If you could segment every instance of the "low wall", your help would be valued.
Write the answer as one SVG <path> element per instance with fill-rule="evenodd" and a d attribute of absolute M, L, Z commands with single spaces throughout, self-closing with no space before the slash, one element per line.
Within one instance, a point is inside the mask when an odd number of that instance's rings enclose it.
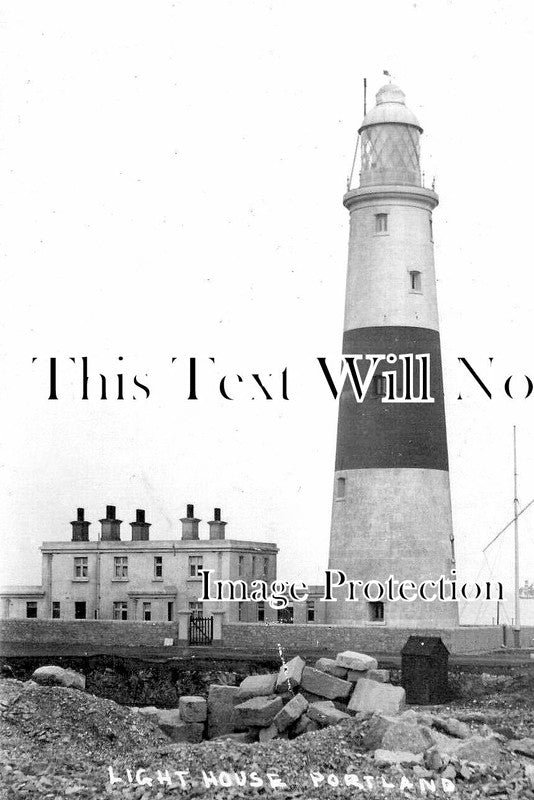
<path fill-rule="evenodd" d="M 521 627 L 520 646 L 523 648 L 534 648 L 534 626 Z M 514 647 L 515 644 L 514 631 L 510 625 L 505 627 L 504 643 L 506 647 Z"/>
<path fill-rule="evenodd" d="M 177 644 L 178 630 L 178 623 L 152 622 L 115 621 L 78 620 L 74 621 L 32 619 L 18 620 L 0 620 L 0 641 L 51 644 L 69 644 L 110 647 L 162 647 L 166 638 L 173 638 Z"/>
<path fill-rule="evenodd" d="M 313 624 L 301 625 L 289 624 L 264 625 L 251 623 L 223 624 L 223 643 L 225 647 L 240 648 L 246 647 L 250 651 L 274 651 L 281 645 L 288 654 L 320 649 L 334 653 L 348 649 L 365 652 L 398 654 L 410 635 L 440 636 L 451 653 L 463 654 L 488 652 L 500 649 L 503 642 L 503 630 L 499 627 L 463 627 L 452 629 L 438 630 L 434 629 L 418 630 L 411 628 L 361 627 L 344 627 L 321 624 Z"/>
<path fill-rule="evenodd" d="M 222 641 L 214 643 L 229 649 L 268 655 L 277 654 L 279 643 L 287 653 L 294 653 L 321 650 L 333 653 L 348 649 L 380 653 L 398 654 L 409 636 L 415 634 L 441 637 L 451 653 L 465 654 L 498 651 L 503 643 L 503 627 L 462 627 L 439 631 L 435 629 L 421 630 L 410 628 L 364 627 L 345 627 L 322 624 L 286 624 L 236 623 L 222 625 Z M 162 647 L 165 638 L 172 638 L 178 645 L 178 624 L 161 622 L 107 621 L 83 620 L 71 621 L 38 620 L 0 620 L 0 641 L 30 643 L 87 645 L 91 647 Z M 522 647 L 533 646 L 534 628 L 525 628 L 522 637 Z M 510 629 L 506 629 L 506 645 L 512 648 L 513 640 Z"/>

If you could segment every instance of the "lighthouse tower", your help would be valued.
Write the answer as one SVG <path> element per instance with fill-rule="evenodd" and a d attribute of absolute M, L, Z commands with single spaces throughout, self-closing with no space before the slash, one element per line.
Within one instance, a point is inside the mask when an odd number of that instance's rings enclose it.
<path fill-rule="evenodd" d="M 343 571 L 350 580 L 386 582 L 391 575 L 397 581 L 422 582 L 454 577 L 454 554 L 440 344 L 433 252 L 432 213 L 439 201 L 435 191 L 422 187 L 420 163 L 420 123 L 405 104 L 405 94 L 392 83 L 381 88 L 376 96 L 376 105 L 365 117 L 361 126 L 361 168 L 359 188 L 348 190 L 343 203 L 351 213 L 343 345 L 343 355 L 383 355 L 363 402 L 358 402 L 348 379 L 340 396 L 329 562 L 329 569 Z M 328 620 L 337 623 L 440 628 L 458 625 L 457 603 L 421 599 L 389 601 L 374 583 L 367 599 L 358 594 L 358 601 L 328 603 Z M 423 377 L 425 353 L 428 357 L 429 396 L 407 392 L 406 364 L 414 362 L 414 387 Z M 386 402 L 392 373 L 401 402 Z M 359 360 L 362 377 L 369 361 Z M 425 595 L 430 598 L 435 594 L 428 584 Z M 346 598 L 345 589 L 340 589 L 339 598 Z"/>

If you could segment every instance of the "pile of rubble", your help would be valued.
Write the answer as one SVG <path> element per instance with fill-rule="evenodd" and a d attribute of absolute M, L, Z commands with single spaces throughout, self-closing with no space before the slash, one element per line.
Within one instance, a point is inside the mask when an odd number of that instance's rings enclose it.
<path fill-rule="evenodd" d="M 60 798 L 74 794 L 82 800 L 107 795 L 136 800 L 150 797 L 147 780 L 152 782 L 155 799 L 166 794 L 165 776 L 179 765 L 192 793 L 223 800 L 237 796 L 257 796 L 258 776 L 267 784 L 274 770 L 288 787 L 284 797 L 315 798 L 323 786 L 331 797 L 348 798 L 361 791 L 374 800 L 387 794 L 391 798 L 443 794 L 459 797 L 534 798 L 534 713 L 529 708 L 530 693 L 513 695 L 513 707 L 497 693 L 486 701 L 452 709 L 446 706 L 405 709 L 404 689 L 389 682 L 387 671 L 377 669 L 375 660 L 359 653 L 341 653 L 334 659 L 319 659 L 312 668 L 299 658 L 291 659 L 278 673 L 248 676 L 239 686 L 211 684 L 207 697 L 184 695 L 173 709 L 128 708 L 84 692 L 84 677 L 58 667 L 39 668 L 30 681 L 0 680 L 0 778 L 14 797 L 29 800 L 39 794 Z M 515 731 L 507 731 L 503 723 L 509 718 Z"/>
<path fill-rule="evenodd" d="M 404 707 L 404 689 L 389 684 L 389 671 L 379 670 L 375 659 L 364 654 L 346 652 L 337 654 L 336 659 L 322 658 L 311 668 L 298 656 L 283 664 L 278 673 L 253 675 L 244 679 L 239 686 L 210 684 L 207 699 L 200 696 L 180 696 L 177 709 L 139 708 L 135 710 L 157 723 L 173 741 L 196 743 L 205 738 L 231 737 L 242 742 L 263 741 L 278 738 L 292 738 L 337 723 L 355 713 L 379 710 L 388 713 L 396 713 Z"/>

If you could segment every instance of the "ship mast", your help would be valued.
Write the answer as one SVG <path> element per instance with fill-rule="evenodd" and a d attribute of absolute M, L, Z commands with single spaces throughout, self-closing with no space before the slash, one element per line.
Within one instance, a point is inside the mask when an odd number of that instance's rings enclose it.
<path fill-rule="evenodd" d="M 513 431 L 514 476 L 514 558 L 515 590 L 514 594 L 515 602 L 514 627 L 514 647 L 520 648 L 520 631 L 521 627 L 520 618 L 519 576 L 519 533 L 518 516 L 519 506 L 517 486 L 517 455 L 516 432 L 516 427 L 514 424 Z"/>

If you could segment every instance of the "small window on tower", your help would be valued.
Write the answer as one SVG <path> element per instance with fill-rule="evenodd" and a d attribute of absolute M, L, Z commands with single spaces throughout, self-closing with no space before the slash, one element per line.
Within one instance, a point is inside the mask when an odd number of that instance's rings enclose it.
<path fill-rule="evenodd" d="M 388 214 L 385 213 L 375 214 L 375 233 L 387 233 L 388 229 Z"/>
<path fill-rule="evenodd" d="M 385 397 L 387 392 L 387 380 L 385 375 L 377 375 L 374 379 L 374 385 L 375 395 L 379 397 Z"/>
<path fill-rule="evenodd" d="M 338 477 L 336 481 L 336 499 L 345 499 L 346 483 L 346 479 L 343 477 Z"/>
<path fill-rule="evenodd" d="M 433 241 L 433 223 L 432 216 L 430 216 L 429 219 L 429 223 L 430 241 L 434 242 Z"/>
<path fill-rule="evenodd" d="M 369 602 L 368 606 L 369 608 L 369 620 L 372 622 L 384 622 L 384 603 L 380 601 L 375 601 L 373 602 Z"/>
<path fill-rule="evenodd" d="M 413 270 L 409 272 L 410 278 L 410 291 L 420 293 L 422 292 L 421 272 Z"/>

